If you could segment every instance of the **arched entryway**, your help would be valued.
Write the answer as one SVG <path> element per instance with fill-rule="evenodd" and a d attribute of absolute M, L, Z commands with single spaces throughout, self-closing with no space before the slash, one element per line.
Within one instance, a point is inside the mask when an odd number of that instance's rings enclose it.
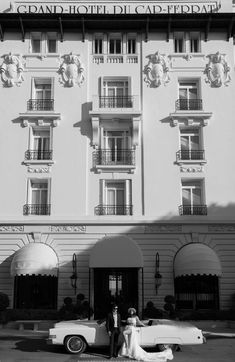
<path fill-rule="evenodd" d="M 132 306 L 138 310 L 139 306 L 139 285 L 141 285 L 142 291 L 142 300 L 143 298 L 143 283 L 141 283 L 141 275 L 143 280 L 143 259 L 141 251 L 139 247 L 131 238 L 123 236 L 116 236 L 118 237 L 105 238 L 98 242 L 93 248 L 90 257 L 89 266 L 93 271 L 93 276 L 94 286 L 93 290 L 94 294 L 94 318 L 103 318 L 109 310 L 111 303 L 114 302 L 118 303 L 121 314 L 124 317 L 129 307 Z"/>
<path fill-rule="evenodd" d="M 198 243 L 191 243 L 180 249 L 175 258 L 174 266 L 176 307 L 179 309 L 194 310 L 211 310 L 219 308 L 219 277 L 222 273 L 220 261 L 216 253 L 211 248 L 206 245 Z"/>
<path fill-rule="evenodd" d="M 57 308 L 57 300 L 58 280 L 57 276 L 58 272 L 58 259 L 56 254 L 50 246 L 42 243 L 30 243 L 16 252 L 11 263 L 11 274 L 14 278 L 14 308 L 39 309 L 53 309 Z"/>

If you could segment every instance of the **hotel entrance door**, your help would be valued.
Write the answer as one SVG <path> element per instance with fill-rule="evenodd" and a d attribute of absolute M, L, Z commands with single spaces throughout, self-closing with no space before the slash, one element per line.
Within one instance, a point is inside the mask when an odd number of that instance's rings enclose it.
<path fill-rule="evenodd" d="M 95 319 L 104 318 L 110 310 L 111 304 L 115 302 L 118 304 L 120 313 L 122 318 L 125 318 L 127 313 L 127 309 L 132 306 L 138 310 L 138 268 L 116 268 L 112 269 L 108 268 L 94 268 L 94 315 Z"/>

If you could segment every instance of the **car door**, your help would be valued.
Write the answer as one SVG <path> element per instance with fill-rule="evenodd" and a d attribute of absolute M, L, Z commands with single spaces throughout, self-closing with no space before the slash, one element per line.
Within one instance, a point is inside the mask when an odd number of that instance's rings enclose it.
<path fill-rule="evenodd" d="M 139 332 L 140 338 L 140 345 L 143 346 L 153 346 L 156 344 L 155 342 L 157 338 L 157 326 L 147 326 L 145 327 L 141 327 L 140 330 L 140 334 Z"/>

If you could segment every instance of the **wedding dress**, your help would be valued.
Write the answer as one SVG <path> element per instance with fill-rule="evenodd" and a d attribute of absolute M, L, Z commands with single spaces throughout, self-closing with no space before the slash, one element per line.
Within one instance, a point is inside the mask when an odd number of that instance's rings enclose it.
<path fill-rule="evenodd" d="M 131 317 L 127 319 L 127 325 L 125 328 L 124 333 L 126 332 L 127 333 L 128 341 L 128 346 L 125 341 L 124 343 L 123 343 L 119 353 L 119 356 L 124 357 L 128 357 L 136 360 L 145 361 L 164 362 L 168 360 L 172 360 L 173 358 L 172 350 L 170 349 L 166 349 L 165 351 L 161 352 L 149 353 L 142 349 L 139 344 L 138 341 L 136 329 L 137 322 L 137 318 L 135 317 Z"/>

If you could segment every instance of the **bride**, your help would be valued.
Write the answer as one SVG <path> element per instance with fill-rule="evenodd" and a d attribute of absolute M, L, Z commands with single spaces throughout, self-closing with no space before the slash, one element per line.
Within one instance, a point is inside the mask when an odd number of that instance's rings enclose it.
<path fill-rule="evenodd" d="M 127 324 L 123 332 L 125 342 L 123 343 L 119 353 L 119 356 L 123 357 L 127 357 L 138 360 L 145 361 L 165 362 L 165 361 L 174 359 L 173 357 L 171 349 L 167 349 L 163 352 L 149 353 L 141 348 L 138 342 L 136 330 L 136 326 L 140 326 L 145 327 L 145 325 L 141 322 L 136 314 L 136 310 L 133 308 L 129 308 L 128 313 Z"/>

